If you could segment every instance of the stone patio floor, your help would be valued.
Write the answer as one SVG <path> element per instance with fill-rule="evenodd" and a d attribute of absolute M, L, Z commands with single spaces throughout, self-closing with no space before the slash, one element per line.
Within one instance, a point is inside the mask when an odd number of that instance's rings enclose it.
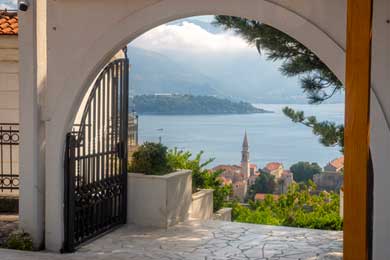
<path fill-rule="evenodd" d="M 328 231 L 272 226 L 239 223 L 216 221 L 196 221 L 192 220 L 175 226 L 166 230 L 162 229 L 145 228 L 129 225 L 120 228 L 80 248 L 76 253 L 63 255 L 43 252 L 24 252 L 0 249 L 0 260 L 54 260 L 59 259 L 80 260 L 99 259 L 120 260 L 124 259 L 175 260 L 187 259 L 192 260 L 218 260 L 225 259 L 234 260 L 243 259 L 294 260 L 342 259 L 342 232 L 336 231 Z"/>

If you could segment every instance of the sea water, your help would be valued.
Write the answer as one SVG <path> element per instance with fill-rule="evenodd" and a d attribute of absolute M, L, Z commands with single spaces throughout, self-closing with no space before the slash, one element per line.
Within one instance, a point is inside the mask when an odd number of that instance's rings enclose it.
<path fill-rule="evenodd" d="M 204 159 L 214 157 L 214 161 L 210 166 L 221 164 L 239 164 L 241 159 L 242 142 L 245 131 L 247 132 L 250 152 L 250 161 L 261 168 L 268 162 L 282 162 L 286 168 L 299 161 L 318 162 L 322 167 L 329 161 L 342 155 L 339 147 L 325 147 L 319 142 L 319 138 L 312 133 L 312 129 L 300 124 L 294 123 L 282 113 L 282 108 L 288 106 L 298 110 L 303 110 L 307 116 L 314 115 L 320 121 L 328 120 L 340 124 L 344 123 L 344 104 L 299 105 L 295 104 L 259 104 L 255 105 L 275 113 L 235 115 L 139 115 L 139 137 L 140 143 L 146 141 L 161 142 L 170 148 L 176 147 L 182 150 L 189 150 L 194 154 L 204 150 Z"/>

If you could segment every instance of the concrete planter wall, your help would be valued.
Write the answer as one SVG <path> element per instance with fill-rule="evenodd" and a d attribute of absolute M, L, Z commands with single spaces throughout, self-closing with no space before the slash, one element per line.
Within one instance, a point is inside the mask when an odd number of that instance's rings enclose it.
<path fill-rule="evenodd" d="M 213 190 L 211 189 L 204 189 L 192 194 L 192 201 L 190 209 L 190 217 L 194 219 L 201 219 L 205 220 L 212 219 L 213 215 Z"/>
<path fill-rule="evenodd" d="M 181 170 L 162 176 L 147 175 L 134 173 L 128 173 L 128 198 L 127 223 L 133 223 L 137 225 L 159 227 L 166 228 L 180 222 L 187 220 L 189 217 L 189 211 L 192 199 L 192 178 L 191 171 L 187 170 Z"/>
<path fill-rule="evenodd" d="M 226 221 L 232 221 L 232 208 L 221 208 L 221 209 L 217 211 L 214 215 L 213 219 L 215 220 Z"/>

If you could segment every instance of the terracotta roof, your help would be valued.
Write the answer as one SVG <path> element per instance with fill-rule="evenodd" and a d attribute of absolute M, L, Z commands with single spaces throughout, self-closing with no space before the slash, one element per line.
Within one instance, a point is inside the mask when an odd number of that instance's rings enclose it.
<path fill-rule="evenodd" d="M 2 11 L 0 11 L 0 35 L 18 35 L 18 17 L 16 12 Z"/>
<path fill-rule="evenodd" d="M 226 171 L 231 171 L 233 172 L 240 171 L 241 167 L 240 166 L 232 165 L 219 165 L 215 167 L 211 170 L 215 171 L 219 170 Z"/>
<path fill-rule="evenodd" d="M 255 201 L 261 200 L 265 200 L 265 198 L 268 194 L 269 195 L 273 197 L 273 200 L 277 200 L 279 197 L 279 195 L 273 194 L 272 194 L 256 193 L 255 197 Z"/>
<path fill-rule="evenodd" d="M 330 165 L 336 168 L 336 169 L 340 169 L 344 167 L 344 158 L 343 156 L 341 157 L 333 160 L 328 164 Z"/>
<path fill-rule="evenodd" d="M 257 165 L 255 164 L 250 164 L 250 168 L 254 168 L 257 169 Z"/>
<path fill-rule="evenodd" d="M 226 178 L 222 176 L 217 177 L 221 180 L 224 185 L 228 185 L 233 183 L 232 182 L 231 180 Z"/>
<path fill-rule="evenodd" d="M 265 167 L 265 169 L 270 170 L 268 171 L 273 171 L 279 168 L 282 164 L 277 162 L 270 162 L 272 163 L 268 163 Z"/>

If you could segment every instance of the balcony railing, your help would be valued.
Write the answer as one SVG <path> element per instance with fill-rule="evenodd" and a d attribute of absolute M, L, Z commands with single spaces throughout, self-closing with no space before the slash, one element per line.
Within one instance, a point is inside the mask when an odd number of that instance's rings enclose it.
<path fill-rule="evenodd" d="M 19 124 L 15 123 L 0 123 L 0 192 L 8 191 L 11 192 L 19 189 Z"/>

